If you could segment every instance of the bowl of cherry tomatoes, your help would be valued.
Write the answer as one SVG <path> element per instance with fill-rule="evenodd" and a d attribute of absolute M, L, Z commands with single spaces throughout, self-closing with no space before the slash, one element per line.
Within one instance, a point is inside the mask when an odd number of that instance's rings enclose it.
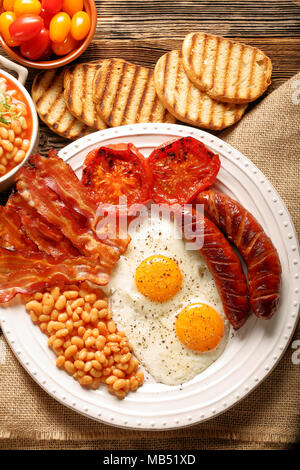
<path fill-rule="evenodd" d="M 10 57 L 25 66 L 42 69 L 50 69 L 66 65 L 80 56 L 90 44 L 95 32 L 97 21 L 97 12 L 94 0 L 3 0 L 0 9 L 0 43 Z"/>

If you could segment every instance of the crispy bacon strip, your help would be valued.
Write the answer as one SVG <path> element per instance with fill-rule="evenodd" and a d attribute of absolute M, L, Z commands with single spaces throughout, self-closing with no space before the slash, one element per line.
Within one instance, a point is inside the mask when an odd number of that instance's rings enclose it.
<path fill-rule="evenodd" d="M 59 199 L 56 193 L 49 188 L 44 180 L 36 169 L 24 166 L 19 171 L 16 179 L 18 192 L 28 203 L 31 207 L 35 208 L 40 215 L 46 219 L 48 223 L 52 224 L 58 227 L 61 231 L 80 252 L 82 255 L 99 257 L 102 265 L 109 269 L 112 268 L 120 256 L 120 250 L 103 243 L 99 241 L 93 232 L 84 227 L 79 226 L 78 222 L 64 202 Z"/>
<path fill-rule="evenodd" d="M 97 215 L 97 205 L 90 197 L 86 188 L 77 177 L 74 171 L 67 163 L 57 156 L 56 150 L 50 150 L 48 159 L 38 154 L 30 156 L 30 163 L 39 170 L 40 175 L 44 180 L 46 184 L 68 207 L 80 225 L 86 224 L 96 237 L 100 239 L 103 244 L 118 249 L 121 253 L 125 253 L 131 238 L 128 235 L 122 238 L 119 234 L 117 224 L 106 224 L 100 212 Z M 115 233 L 115 227 L 117 227 L 117 233 Z"/>
<path fill-rule="evenodd" d="M 71 209 L 76 211 L 87 219 L 89 227 L 92 228 L 95 221 L 95 216 L 97 208 L 96 204 L 90 197 L 84 186 L 78 178 L 72 168 L 58 156 L 56 150 L 50 150 L 48 159 L 38 154 L 32 155 L 30 158 L 30 163 L 40 170 L 40 174 L 45 180 L 47 186 L 59 196 L 61 200 L 67 204 Z"/>
<path fill-rule="evenodd" d="M 28 238 L 37 246 L 39 250 L 55 257 L 63 255 L 70 257 L 79 255 L 79 252 L 61 232 L 56 226 L 50 224 L 38 214 L 36 210 L 28 205 L 28 204 L 19 194 L 15 193 L 9 199 L 6 206 L 19 215 L 22 225 L 22 227 Z"/>
<path fill-rule="evenodd" d="M 0 248 L 0 303 L 7 302 L 13 298 L 17 293 L 26 294 L 31 294 L 44 288 L 53 286 L 60 282 L 68 283 L 79 282 L 86 280 L 98 285 L 106 285 L 109 280 L 109 276 L 99 264 L 95 262 L 95 259 L 86 257 L 66 258 L 62 256 L 58 258 L 54 258 L 44 253 L 32 253 L 21 251 L 12 251 L 4 248 Z"/>
<path fill-rule="evenodd" d="M 37 247 L 27 236 L 22 227 L 21 219 L 16 211 L 12 208 L 8 206 L 0 206 L 0 246 L 10 249 L 20 250 L 38 251 Z"/>

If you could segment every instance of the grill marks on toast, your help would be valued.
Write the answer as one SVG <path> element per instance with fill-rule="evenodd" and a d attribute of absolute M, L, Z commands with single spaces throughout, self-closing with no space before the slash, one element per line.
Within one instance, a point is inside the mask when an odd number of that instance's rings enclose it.
<path fill-rule="evenodd" d="M 229 126 L 235 123 L 242 117 L 247 105 L 238 105 L 219 102 L 213 99 L 205 93 L 199 90 L 189 79 L 183 67 L 181 52 L 174 50 L 162 56 L 157 63 L 155 69 L 155 83 L 156 91 L 160 99 L 166 108 L 178 119 L 196 126 L 210 129 L 219 130 Z"/>
<path fill-rule="evenodd" d="M 184 68 L 190 80 L 199 88 L 215 99 L 223 102 L 242 103 L 253 101 L 263 94 L 271 82 L 272 64 L 270 59 L 259 49 L 237 42 L 232 41 L 219 36 L 202 33 L 189 33 L 184 40 L 182 50 Z"/>
<path fill-rule="evenodd" d="M 113 127 L 127 124 L 131 124 L 141 122 L 175 122 L 176 120 L 164 107 L 160 101 L 155 90 L 153 73 L 150 69 L 132 64 L 121 59 L 107 59 L 103 61 L 101 68 L 96 73 L 94 81 L 94 99 L 97 111 L 108 125 Z"/>
<path fill-rule="evenodd" d="M 85 64 L 87 63 L 73 65 L 66 70 L 64 76 L 64 95 L 67 107 L 73 116 L 85 123 L 88 126 L 95 129 L 100 130 L 107 128 L 107 126 L 98 114 L 93 99 L 93 82 L 97 71 L 101 66 L 101 62 L 94 64 Z"/>
<path fill-rule="evenodd" d="M 65 102 L 63 89 L 64 69 L 58 70 L 50 70 L 37 74 L 33 82 L 32 89 L 32 97 L 41 120 L 46 123 L 52 131 L 68 139 L 76 139 L 89 133 L 89 129 L 85 124 L 74 117 L 69 111 Z"/>

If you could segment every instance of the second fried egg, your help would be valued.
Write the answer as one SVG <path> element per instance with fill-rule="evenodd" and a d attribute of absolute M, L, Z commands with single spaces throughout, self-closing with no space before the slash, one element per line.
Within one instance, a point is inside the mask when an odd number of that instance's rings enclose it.
<path fill-rule="evenodd" d="M 156 381 L 169 385 L 177 385 L 188 381 L 203 371 L 219 357 L 227 344 L 229 327 L 224 313 L 223 306 L 215 282 L 198 250 L 187 250 L 179 229 L 173 222 L 163 217 L 146 217 L 137 224 L 130 225 L 129 232 L 132 239 L 125 255 L 119 261 L 111 274 L 111 279 L 106 289 L 114 317 L 119 329 L 124 330 L 132 345 L 136 356 L 145 368 Z"/>

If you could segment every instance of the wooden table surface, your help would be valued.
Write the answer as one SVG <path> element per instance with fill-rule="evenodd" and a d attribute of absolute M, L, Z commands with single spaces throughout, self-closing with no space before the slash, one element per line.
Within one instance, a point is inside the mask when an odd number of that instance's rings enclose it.
<path fill-rule="evenodd" d="M 161 55 L 172 49 L 181 47 L 182 40 L 187 33 L 200 30 L 238 40 L 260 48 L 270 57 L 273 63 L 272 83 L 267 92 L 269 93 L 300 70 L 300 0 L 241 0 L 216 0 L 210 1 L 188 0 L 96 0 L 98 15 L 97 29 L 92 43 L 78 61 L 82 62 L 113 57 L 119 57 L 137 64 L 153 67 Z M 60 149 L 69 142 L 53 133 L 41 122 L 40 131 L 40 152 L 47 155 L 48 150 L 53 147 Z M 27 85 L 29 90 L 37 70 L 31 68 Z M 0 202 L 5 203 L 8 193 L 1 193 Z"/>

